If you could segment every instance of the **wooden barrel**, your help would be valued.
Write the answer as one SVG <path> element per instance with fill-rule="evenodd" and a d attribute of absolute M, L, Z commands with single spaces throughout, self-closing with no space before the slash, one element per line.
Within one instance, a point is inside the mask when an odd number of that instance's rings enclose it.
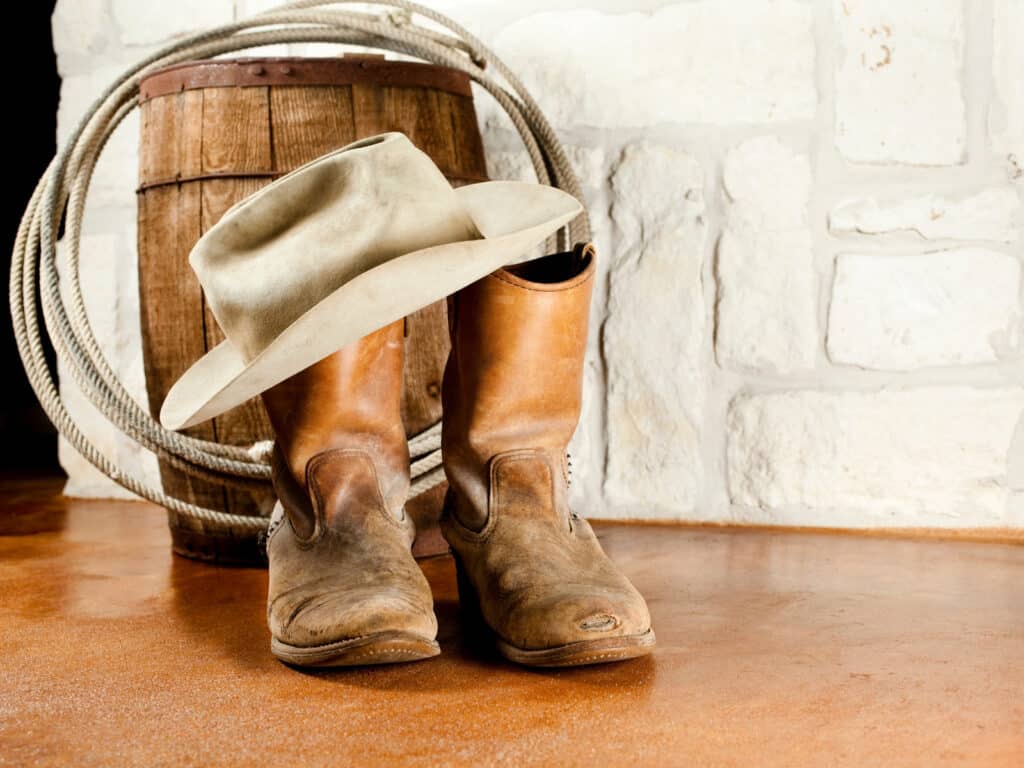
<path fill-rule="evenodd" d="M 403 131 L 457 185 L 486 179 L 483 149 L 468 77 L 454 70 L 421 63 L 387 61 L 381 56 L 346 56 L 338 58 L 261 58 L 196 61 L 163 69 L 146 78 L 140 86 L 141 122 L 138 247 L 141 320 L 145 372 L 151 411 L 156 415 L 170 387 L 191 364 L 223 339 L 186 258 L 194 243 L 231 205 L 283 174 L 327 152 L 363 137 L 387 131 Z M 415 434 L 440 417 L 440 381 L 449 345 L 443 301 L 410 316 L 402 412 L 408 434 Z M 168 511 L 174 551 L 185 556 L 222 563 L 247 564 L 263 561 L 262 546 L 254 535 L 212 527 Z M 161 462 L 160 473 L 165 492 L 203 506 L 245 515 L 261 514 L 273 500 L 269 493 L 252 493 L 199 480 Z M 273 438 L 262 403 L 257 398 L 187 432 L 208 440 L 238 445 Z M 435 526 L 444 489 L 438 488 L 409 503 L 421 533 L 414 550 L 421 557 L 447 549 Z"/>

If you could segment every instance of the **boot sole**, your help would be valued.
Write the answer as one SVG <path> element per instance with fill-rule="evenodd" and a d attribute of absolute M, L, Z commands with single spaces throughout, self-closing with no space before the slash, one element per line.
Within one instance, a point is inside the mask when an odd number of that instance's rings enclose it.
<path fill-rule="evenodd" d="M 460 601 L 464 617 L 492 639 L 499 653 L 509 661 L 525 666 L 544 668 L 568 667 L 592 665 L 623 661 L 651 654 L 656 642 L 653 628 L 639 634 L 580 641 L 544 649 L 522 649 L 503 640 L 486 622 L 480 610 L 476 592 L 466 575 L 459 557 L 453 553 Z"/>
<path fill-rule="evenodd" d="M 305 647 L 291 646 L 272 637 L 271 650 L 276 658 L 290 665 L 300 667 L 336 667 L 363 666 L 410 662 L 430 658 L 440 654 L 440 648 L 437 642 L 407 633 L 393 631 L 379 633 L 317 646 Z"/>
<path fill-rule="evenodd" d="M 508 643 L 496 636 L 495 640 L 499 651 L 506 659 L 521 665 L 537 667 L 567 667 L 600 664 L 627 660 L 647 655 L 653 650 L 656 642 L 653 630 L 650 629 L 641 634 L 574 642 L 566 645 L 534 650 L 522 649 Z"/>

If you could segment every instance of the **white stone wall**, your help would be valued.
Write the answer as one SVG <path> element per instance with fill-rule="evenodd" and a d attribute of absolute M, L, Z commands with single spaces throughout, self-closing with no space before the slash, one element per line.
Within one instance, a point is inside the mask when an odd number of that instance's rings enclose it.
<path fill-rule="evenodd" d="M 578 170 L 593 218 L 601 268 L 595 299 L 584 414 L 575 443 L 575 505 L 590 516 L 858 527 L 1024 527 L 1024 319 L 1021 271 L 1024 239 L 1024 0 L 453 0 L 433 0 L 489 43 L 521 75 L 559 131 Z M 64 81 L 58 127 L 62 139 L 87 104 L 121 68 L 176 35 L 272 7 L 268 0 L 59 0 L 53 34 Z M 90 313 L 118 371 L 143 398 L 133 259 L 136 122 L 130 118 L 114 139 L 96 179 L 83 245 Z M 478 101 L 493 176 L 530 179 L 531 172 L 509 123 L 483 93 Z M 155 461 L 109 429 L 84 405 L 77 405 L 90 434 L 128 469 L 155 479 Z M 63 448 L 71 493 L 103 495 L 113 487 Z M 336 49 L 277 46 L 271 53 L 329 53 Z"/>

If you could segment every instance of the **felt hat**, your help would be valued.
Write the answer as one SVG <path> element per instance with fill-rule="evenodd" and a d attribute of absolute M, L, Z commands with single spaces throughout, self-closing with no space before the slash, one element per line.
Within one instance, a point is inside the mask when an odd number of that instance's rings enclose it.
<path fill-rule="evenodd" d="M 358 141 L 296 169 L 236 204 L 197 242 L 188 258 L 203 288 L 207 302 L 226 338 L 188 369 L 172 387 L 161 408 L 160 420 L 167 429 L 181 429 L 210 419 L 242 403 L 354 341 L 464 287 L 503 266 L 532 257 L 535 247 L 583 210 L 577 199 L 553 187 L 529 183 L 494 181 L 453 188 L 431 159 L 400 133 L 388 133 Z"/>

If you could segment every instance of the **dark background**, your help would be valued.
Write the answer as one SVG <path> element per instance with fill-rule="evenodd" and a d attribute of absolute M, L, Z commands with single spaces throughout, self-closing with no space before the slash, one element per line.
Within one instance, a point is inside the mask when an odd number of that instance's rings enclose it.
<path fill-rule="evenodd" d="M 33 189 L 56 150 L 56 117 L 60 84 L 52 42 L 50 21 L 55 2 L 45 0 L 20 4 L 17 53 L 10 52 L 17 65 L 5 82 L 10 90 L 5 128 L 9 137 L 3 222 L 3 281 L 6 293 L 12 247 L 20 219 Z M 0 469 L 54 471 L 58 470 L 56 433 L 38 404 L 24 373 L 14 339 L 9 309 L 5 308 L 0 331 L 0 369 L 4 382 L 0 394 Z"/>

